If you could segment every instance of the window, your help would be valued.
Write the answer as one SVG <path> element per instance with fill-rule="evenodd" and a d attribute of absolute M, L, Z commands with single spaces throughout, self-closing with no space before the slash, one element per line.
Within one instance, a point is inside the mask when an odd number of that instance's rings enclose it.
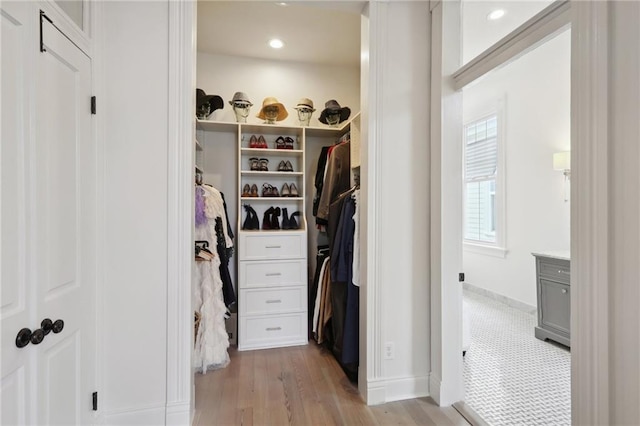
<path fill-rule="evenodd" d="M 498 203 L 500 199 L 499 192 L 502 188 L 499 184 L 499 176 L 498 115 L 494 114 L 465 125 L 464 132 L 464 203 L 465 207 L 464 216 L 464 236 L 465 242 L 476 244 L 495 246 L 501 246 L 502 236 L 500 230 L 500 216 Z"/>

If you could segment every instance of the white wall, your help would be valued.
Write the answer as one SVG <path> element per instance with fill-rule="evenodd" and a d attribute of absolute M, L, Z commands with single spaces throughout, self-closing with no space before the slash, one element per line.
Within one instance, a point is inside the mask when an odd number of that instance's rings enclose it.
<path fill-rule="evenodd" d="M 168 111 L 168 2 L 137 2 L 106 2 L 102 3 L 103 47 L 101 54 L 104 94 L 98 97 L 98 118 L 103 124 L 105 184 L 105 224 L 104 263 L 103 314 L 100 330 L 102 340 L 103 372 L 100 408 L 108 424 L 163 424 L 166 398 L 167 308 L 167 160 L 168 135 L 166 122 Z"/>
<path fill-rule="evenodd" d="M 245 92 L 253 104 L 247 123 L 260 123 L 264 121 L 256 117 L 261 109 L 263 98 L 273 96 L 287 108 L 289 117 L 278 124 L 298 125 L 295 107 L 299 99 L 304 97 L 313 100 L 316 111 L 311 118 L 311 126 L 325 126 L 318 121 L 326 100 L 335 99 L 342 107 L 349 106 L 352 115 L 360 111 L 360 67 L 332 66 L 284 61 L 271 61 L 258 59 L 210 54 L 199 52 L 197 62 L 197 87 L 202 89 L 208 94 L 216 94 L 223 97 L 225 108 L 214 112 L 209 119 L 214 120 L 235 122 L 235 116 L 229 102 L 236 91 Z"/>
<path fill-rule="evenodd" d="M 368 193 L 362 212 L 368 216 L 365 222 L 369 232 L 374 231 L 377 236 L 367 235 L 368 269 L 365 288 L 367 301 L 380 305 L 376 319 L 376 306 L 369 305 L 367 316 L 367 328 L 367 346 L 371 352 L 367 354 L 369 364 L 367 374 L 367 403 L 379 403 L 428 395 L 429 351 L 429 271 L 428 265 L 429 195 L 429 137 L 428 130 L 429 102 L 428 91 L 429 62 L 428 57 L 429 11 L 427 2 L 381 2 L 370 6 L 371 40 L 377 44 L 370 57 L 374 68 L 370 83 L 375 86 L 374 97 L 368 96 L 370 119 L 363 141 L 363 150 L 369 157 L 362 164 L 366 188 L 377 193 Z M 393 359 L 383 359 L 384 343 L 391 343 L 395 349 Z M 372 159 L 371 148 L 377 146 L 376 164 L 364 163 Z M 377 247 L 371 247 L 371 241 L 377 241 Z"/>
<path fill-rule="evenodd" d="M 499 99 L 504 99 L 505 122 L 504 131 L 506 202 L 506 248 L 508 252 L 504 258 L 464 251 L 464 270 L 467 283 L 536 307 L 535 262 L 531 252 L 550 250 L 570 250 L 570 202 L 564 202 L 564 180 L 563 173 L 552 169 L 552 153 L 570 150 L 570 32 L 567 31 L 551 41 L 483 79 L 463 92 L 464 123 L 486 114 Z"/>

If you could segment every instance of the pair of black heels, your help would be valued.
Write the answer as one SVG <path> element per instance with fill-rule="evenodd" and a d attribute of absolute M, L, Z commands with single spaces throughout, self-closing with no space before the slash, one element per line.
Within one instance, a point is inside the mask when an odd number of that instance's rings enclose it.
<path fill-rule="evenodd" d="M 265 211 L 262 224 L 262 230 L 280 230 L 278 229 L 290 230 L 299 229 L 300 225 L 295 216 L 300 216 L 300 211 L 296 211 L 289 216 L 288 213 L 287 208 L 271 207 Z M 256 211 L 249 205 L 243 205 L 247 214 L 242 227 L 243 230 L 260 230 L 260 225 Z M 281 229 L 279 218 L 281 214 L 281 212 L 283 216 Z"/>
<path fill-rule="evenodd" d="M 259 230 L 260 226 L 257 214 L 255 210 L 249 205 L 244 205 L 245 210 L 247 215 L 243 224 L 242 229 L 245 230 Z"/>
<path fill-rule="evenodd" d="M 281 229 L 286 230 L 295 229 L 299 229 L 299 224 L 295 217 L 300 215 L 299 211 L 293 212 L 289 218 L 287 208 L 271 207 L 265 211 L 262 226 L 262 230 L 276 230 Z M 281 213 L 283 217 L 282 222 L 282 227 L 280 226 L 279 217 Z"/>

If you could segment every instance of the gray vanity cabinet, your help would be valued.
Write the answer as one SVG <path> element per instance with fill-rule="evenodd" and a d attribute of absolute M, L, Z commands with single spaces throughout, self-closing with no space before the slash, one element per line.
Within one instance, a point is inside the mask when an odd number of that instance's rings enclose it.
<path fill-rule="evenodd" d="M 570 347 L 570 261 L 568 257 L 534 253 L 536 261 L 538 316 L 538 324 L 535 328 L 535 337 L 542 340 L 549 339 Z"/>

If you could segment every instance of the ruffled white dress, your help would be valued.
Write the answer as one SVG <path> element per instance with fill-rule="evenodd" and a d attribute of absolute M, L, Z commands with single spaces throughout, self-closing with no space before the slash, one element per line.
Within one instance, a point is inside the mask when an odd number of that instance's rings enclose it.
<path fill-rule="evenodd" d="M 193 364 L 197 372 L 205 373 L 210 370 L 226 367 L 230 361 L 228 353 L 229 339 L 225 325 L 225 317 L 227 310 L 224 301 L 222 290 L 223 285 L 219 270 L 220 260 L 217 251 L 215 224 L 215 217 L 221 217 L 226 241 L 228 247 L 232 246 L 232 241 L 227 234 L 226 219 L 222 197 L 218 191 L 210 187 L 202 186 L 195 190 L 202 190 L 205 201 L 205 213 L 208 220 L 205 224 L 195 227 L 195 240 L 205 240 L 209 242 L 209 250 L 215 255 L 211 261 L 197 261 L 195 268 L 196 287 L 193 294 L 193 305 L 201 316 L 200 322 L 196 336 L 193 357 Z"/>

